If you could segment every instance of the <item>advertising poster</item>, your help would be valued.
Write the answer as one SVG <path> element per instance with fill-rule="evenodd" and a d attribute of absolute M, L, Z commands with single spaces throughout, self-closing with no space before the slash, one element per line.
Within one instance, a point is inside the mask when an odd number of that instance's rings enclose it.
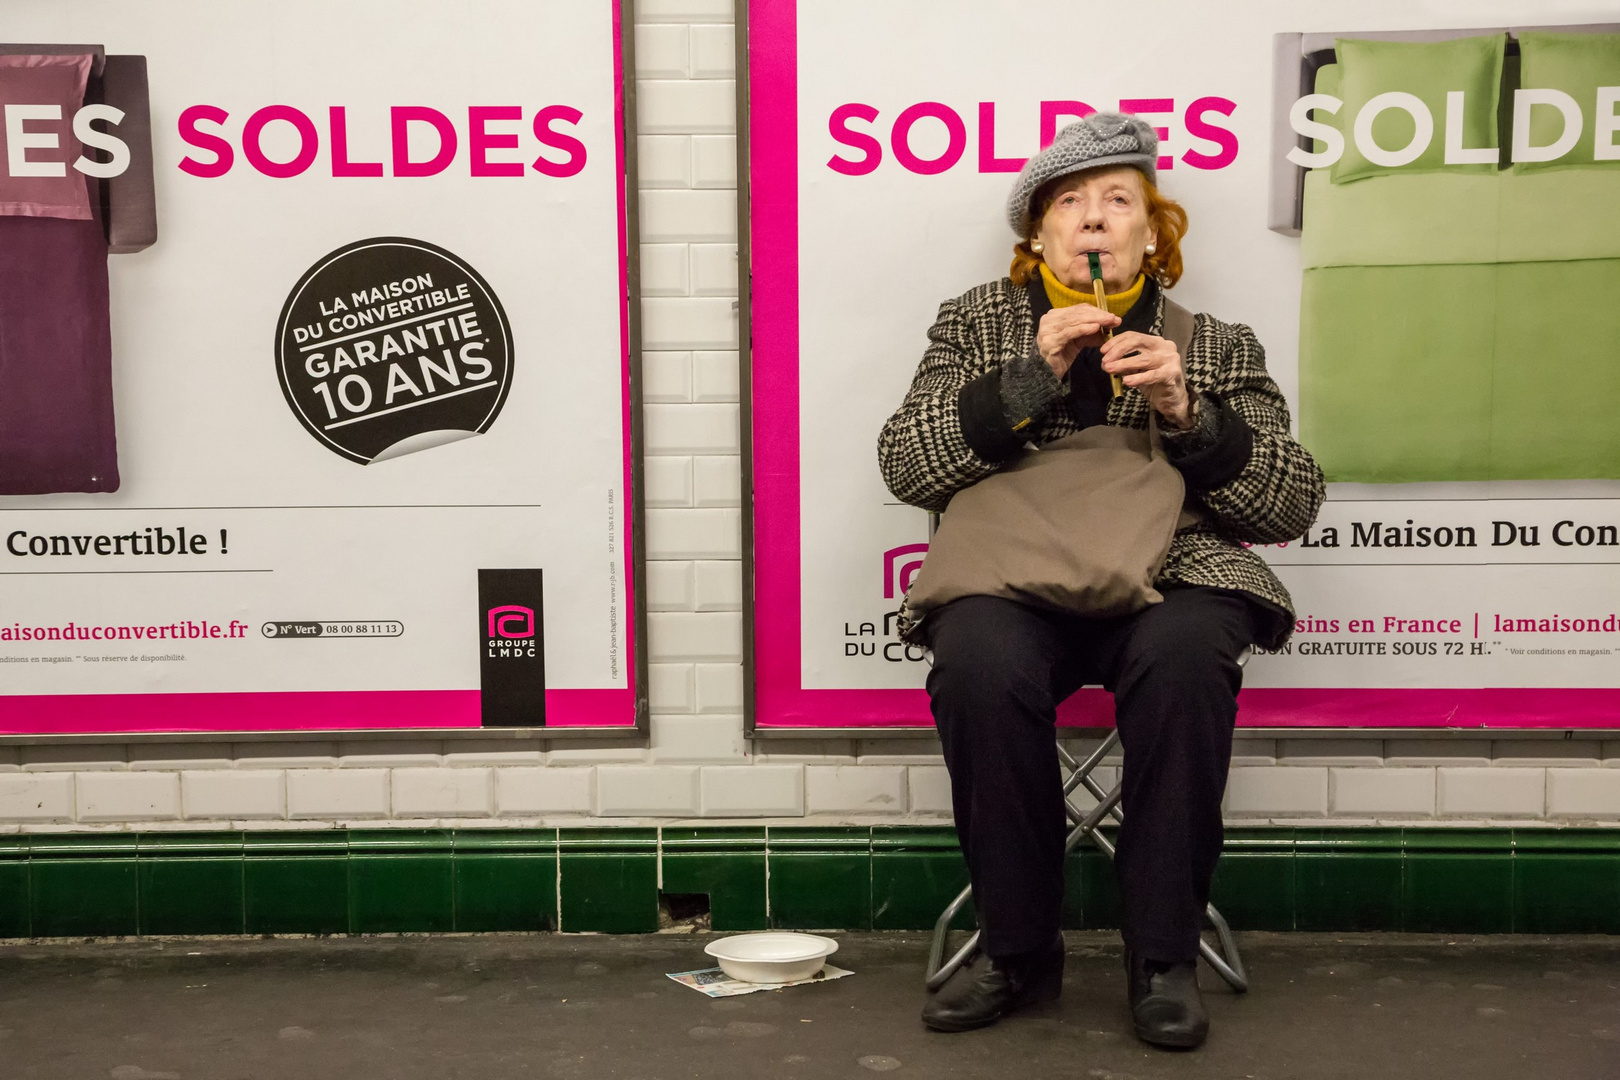
<path fill-rule="evenodd" d="M 1291 592 L 1299 618 L 1289 643 L 1248 663 L 1239 724 L 1275 728 L 1620 728 L 1620 304 L 1620 30 L 1611 7 L 1592 3 L 1247 3 L 1236 9 L 1181 0 L 1112 15 L 1094 5 L 756 0 L 749 7 L 755 732 L 926 727 L 925 650 L 897 640 L 894 615 L 929 546 L 929 515 L 894 500 L 877 469 L 877 434 L 906 394 L 941 303 L 1006 274 L 1015 239 L 1005 221 L 1006 199 L 1022 163 L 1071 119 L 1107 109 L 1138 114 L 1159 131 L 1159 189 L 1188 210 L 1184 277 L 1170 295 L 1189 309 L 1254 328 L 1301 440 L 1326 470 L 1330 494 L 1315 526 L 1298 541 L 1257 548 Z M 1111 724 L 1110 696 L 1087 688 L 1059 711 L 1063 724 Z"/>
<path fill-rule="evenodd" d="M 619 5 L 555 0 L 204 2 L 200 0 L 8 0 L 0 26 L 0 729 L 0 735 L 394 729 L 638 730 L 646 717 L 639 571 L 639 416 L 632 380 L 623 55 Z"/>

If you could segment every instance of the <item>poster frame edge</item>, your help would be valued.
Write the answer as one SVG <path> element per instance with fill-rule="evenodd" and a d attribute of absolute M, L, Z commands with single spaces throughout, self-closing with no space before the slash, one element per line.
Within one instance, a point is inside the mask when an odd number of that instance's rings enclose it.
<path fill-rule="evenodd" d="M 631 622 L 634 639 L 634 697 L 632 726 L 597 729 L 602 736 L 611 734 L 644 741 L 650 739 L 649 634 L 647 578 L 645 471 L 645 433 L 643 391 L 639 181 L 638 105 L 635 48 L 636 0 L 613 0 L 618 12 L 620 64 L 622 170 L 619 179 L 624 194 L 625 290 L 630 437 L 630 560 L 632 585 Z M 554 738 L 575 735 L 588 729 L 540 729 L 539 737 Z"/>
<path fill-rule="evenodd" d="M 759 723 L 757 701 L 755 541 L 754 424 L 752 393 L 752 208 L 750 14 L 754 0 L 737 0 L 735 5 L 736 115 L 739 355 L 739 411 L 742 500 L 741 505 L 742 640 L 744 738 L 750 740 L 784 740 L 937 739 L 937 729 L 931 725 L 819 727 Z M 1409 740 L 1420 739 L 1590 741 L 1620 740 L 1620 728 L 1584 727 L 1315 727 L 1239 727 L 1233 733 L 1238 738 Z M 1292 201 L 1293 232 L 1279 220 L 1268 221 L 1268 228 L 1284 235 L 1298 236 L 1298 197 Z M 1272 51 L 1297 47 L 1300 34 L 1274 33 Z M 1302 186 L 1304 170 L 1296 168 L 1291 185 L 1274 170 L 1267 173 L 1270 185 Z M 1094 735 L 1113 729 L 1104 727 L 1059 727 L 1058 735 Z M 1283 92 L 1274 79 L 1270 94 L 1274 100 Z M 1274 129 L 1268 133 L 1274 141 L 1279 135 Z"/>
<path fill-rule="evenodd" d="M 584 727 L 567 729 L 506 727 L 498 728 L 415 728 L 313 729 L 242 731 L 185 731 L 126 733 L 112 732 L 0 734 L 0 746 L 43 745 L 176 744 L 218 743 L 223 738 L 232 743 L 299 742 L 340 737 L 344 742 L 398 741 L 401 736 L 474 742 L 525 741 L 549 738 L 594 741 L 616 737 L 632 742 L 629 728 Z M 1573 742 L 1620 740 L 1620 728 L 1532 728 L 1310 727 L 1240 727 L 1234 731 L 1234 738 L 1307 740 L 1330 739 L 1478 741 L 1529 740 Z M 755 732 L 755 738 L 789 741 L 797 740 L 938 739 L 937 730 L 929 726 L 842 728 L 796 727 L 766 727 Z M 1056 738 L 1096 738 L 1114 729 L 1107 727 L 1058 727 Z"/>
<path fill-rule="evenodd" d="M 627 725 L 613 727 L 587 726 L 568 728 L 525 727 L 431 728 L 373 728 L 351 729 L 338 728 L 121 732 L 115 731 L 64 733 L 0 733 L 0 746 L 41 745 L 182 744 L 325 742 L 399 741 L 403 739 L 482 741 L 528 741 L 540 739 L 599 739 L 611 737 L 628 738 L 636 733 Z"/>
<path fill-rule="evenodd" d="M 742 597 L 743 738 L 751 740 L 763 734 L 757 724 L 756 600 L 754 544 L 755 490 L 754 486 L 752 365 L 752 218 L 751 121 L 750 8 L 752 0 L 735 0 L 734 15 L 735 84 L 738 268 L 738 303 L 739 445 L 741 488 L 740 541 Z"/>
<path fill-rule="evenodd" d="M 1620 740 L 1620 728 L 1521 727 L 1503 728 L 1367 727 L 1239 727 L 1234 730 L 1234 739 L 1288 739 L 1447 740 L 1467 741 L 1530 740 L 1576 742 Z M 767 727 L 756 730 L 752 737 L 764 739 L 801 740 L 843 740 L 923 738 L 937 739 L 938 733 L 934 727 L 890 727 L 828 728 L 806 727 Z M 1056 738 L 1096 738 L 1114 730 L 1105 726 L 1056 727 Z"/>
<path fill-rule="evenodd" d="M 649 631 L 646 579 L 645 435 L 642 384 L 642 337 L 639 196 L 639 158 L 635 54 L 635 0 L 610 0 L 617 17 L 620 115 L 615 137 L 620 141 L 617 183 L 621 184 L 625 320 L 624 324 L 628 401 L 623 403 L 629 422 L 629 563 L 632 591 L 630 616 L 633 638 L 632 722 L 627 724 L 514 727 L 398 727 L 351 729 L 335 728 L 181 731 L 30 732 L 0 733 L 0 745 L 131 744 L 312 741 L 339 736 L 346 741 L 397 740 L 403 737 L 465 741 L 514 740 L 622 739 L 627 746 L 644 745 L 650 740 Z"/>

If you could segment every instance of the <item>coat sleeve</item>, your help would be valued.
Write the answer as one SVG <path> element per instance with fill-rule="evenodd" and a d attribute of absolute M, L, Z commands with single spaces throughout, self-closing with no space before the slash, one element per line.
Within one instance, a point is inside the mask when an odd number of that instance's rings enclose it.
<path fill-rule="evenodd" d="M 1212 322 L 1207 347 L 1218 351 L 1198 382 L 1198 389 L 1215 399 L 1230 428 L 1235 425 L 1249 429 L 1251 448 L 1242 467 L 1197 495 L 1213 516 L 1218 529 L 1234 540 L 1252 543 L 1274 543 L 1298 538 L 1314 521 L 1326 494 L 1323 472 L 1308 451 L 1291 436 L 1288 404 L 1264 365 L 1264 350 L 1249 326 Z"/>
<path fill-rule="evenodd" d="M 1000 413 L 999 364 L 980 374 L 979 349 L 971 324 L 958 301 L 946 301 L 928 335 L 929 343 L 903 403 L 884 425 L 878 441 L 879 464 L 888 489 L 900 500 L 932 511 L 942 511 L 954 494 L 997 469 L 1003 447 L 985 434 L 965 432 L 963 427 L 985 429 L 1004 424 Z M 1021 448 L 1023 439 L 1016 439 L 1010 449 Z"/>

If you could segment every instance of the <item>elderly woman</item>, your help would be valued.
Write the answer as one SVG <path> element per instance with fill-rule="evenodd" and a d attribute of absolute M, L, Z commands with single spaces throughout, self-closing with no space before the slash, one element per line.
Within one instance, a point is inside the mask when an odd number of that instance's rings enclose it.
<path fill-rule="evenodd" d="M 1292 437 L 1286 401 L 1264 367 L 1262 348 L 1250 328 L 1198 313 L 1186 353 L 1163 336 L 1165 293 L 1181 276 L 1186 213 L 1155 188 L 1157 140 L 1151 126 L 1132 116 L 1097 114 L 1067 127 L 1025 166 L 1011 194 L 1007 216 L 1018 238 L 1009 275 L 943 303 L 908 395 L 880 434 L 879 456 L 885 480 L 897 498 L 930 510 L 945 510 L 954 495 L 1036 447 L 1095 424 L 1144 428 L 1155 413 L 1166 455 L 1181 474 L 1197 522 L 1177 530 L 1156 584 L 1164 601 L 1123 617 L 1089 618 L 989 596 L 967 596 L 901 626 L 934 653 L 927 685 L 951 780 L 954 814 L 982 933 L 980 955 L 927 1000 L 922 1020 L 935 1030 L 960 1031 L 987 1025 L 1021 1005 L 1056 998 L 1061 986 L 1064 813 L 1054 732 L 1057 704 L 1084 684 L 1099 683 L 1112 692 L 1124 751 L 1123 810 L 1115 866 L 1122 897 L 1129 999 L 1137 1035 L 1155 1046 L 1199 1046 L 1209 1028 L 1194 969 L 1202 921 L 1223 839 L 1221 805 L 1229 767 L 1242 653 L 1249 645 L 1278 646 L 1292 630 L 1291 598 L 1265 563 L 1243 545 L 1291 540 L 1311 525 L 1326 490 L 1318 465 Z M 1107 310 L 1094 307 L 1088 261 L 1098 252 Z M 1113 397 L 1112 376 L 1121 377 L 1125 392 Z"/>

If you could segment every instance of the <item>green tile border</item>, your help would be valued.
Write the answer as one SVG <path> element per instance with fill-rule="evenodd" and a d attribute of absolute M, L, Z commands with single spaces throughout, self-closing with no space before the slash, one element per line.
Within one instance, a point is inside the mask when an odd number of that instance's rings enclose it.
<path fill-rule="evenodd" d="M 654 932 L 658 927 L 659 831 L 655 828 L 591 828 L 559 831 L 557 844 L 558 860 L 557 888 L 559 929 L 570 932 L 631 933 Z"/>
<path fill-rule="evenodd" d="M 769 926 L 767 891 L 767 829 L 760 827 L 723 827 L 719 828 L 663 828 L 660 839 L 661 894 L 706 894 L 710 900 L 710 928 L 719 931 L 763 930 Z"/>
<path fill-rule="evenodd" d="M 821 828 L 785 827 L 767 829 L 768 903 L 769 925 L 777 929 L 871 930 L 872 926 L 872 827 L 839 827 Z"/>
<path fill-rule="evenodd" d="M 27 838 L 19 835 L 0 836 L 0 938 L 26 938 L 32 935 L 31 921 L 29 843 Z"/>
<path fill-rule="evenodd" d="M 556 930 L 558 923 L 558 866 L 556 829 L 526 829 L 518 830 L 465 830 L 454 833 L 454 919 L 457 932 L 528 931 Z"/>
<path fill-rule="evenodd" d="M 138 933 L 144 935 L 212 934 L 227 935 L 244 933 L 244 834 L 239 832 L 136 834 Z"/>
<path fill-rule="evenodd" d="M 340 934 L 349 931 L 349 851 L 347 834 L 340 831 L 290 831 L 247 834 L 244 839 L 244 930 L 250 934 Z"/>
<path fill-rule="evenodd" d="M 137 835 L 30 836 L 28 867 L 31 934 L 40 937 L 127 936 L 139 933 L 139 895 L 137 869 Z"/>
<path fill-rule="evenodd" d="M 930 930 L 943 910 L 968 885 L 968 872 L 951 827 L 881 827 L 871 829 L 871 928 L 881 930 Z M 952 927 L 967 930 L 974 925 L 971 900 Z"/>
<path fill-rule="evenodd" d="M 1293 930 L 1297 903 L 1297 892 L 1294 868 L 1295 841 L 1293 829 L 1226 829 L 1225 847 L 1212 887 L 1212 901 L 1233 926 L 1258 930 Z"/>
<path fill-rule="evenodd" d="M 728 931 L 766 928 L 927 930 L 967 878 L 950 826 L 919 826 L 512 829 L 370 829 L 256 832 L 8 834 L 0 837 L 0 938 L 224 934 L 334 934 L 424 932 L 645 932 L 657 929 L 659 893 L 708 895 L 713 929 Z M 1338 828 L 1324 827 L 1230 829 L 1212 897 L 1235 929 L 1620 934 L 1620 829 Z M 1088 845 L 1068 860 L 1065 924 L 1078 929 L 1117 926 L 1120 906 L 1109 861 Z"/>

